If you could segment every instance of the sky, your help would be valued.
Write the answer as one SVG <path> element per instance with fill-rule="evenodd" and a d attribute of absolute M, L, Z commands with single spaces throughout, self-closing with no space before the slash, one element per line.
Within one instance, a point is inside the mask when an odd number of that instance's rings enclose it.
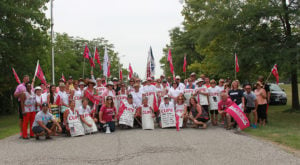
<path fill-rule="evenodd" d="M 158 77 L 163 73 L 160 67 L 159 61 L 163 54 L 162 50 L 170 41 L 169 34 L 169 30 L 177 26 L 180 26 L 183 20 L 181 12 L 183 6 L 180 2 L 180 0 L 54 0 L 54 6 L 53 10 L 54 18 L 54 32 L 64 32 L 72 36 L 76 36 L 88 39 L 103 37 L 115 46 L 115 50 L 119 53 L 120 60 L 124 67 L 128 68 L 129 62 L 130 62 L 133 68 L 134 72 L 137 72 L 141 78 L 145 78 L 146 64 L 146 60 L 148 55 L 149 47 L 152 46 L 153 53 L 156 65 L 156 72 L 155 76 Z M 50 18 L 50 3 L 47 5 L 49 10 L 46 13 L 47 17 Z"/>

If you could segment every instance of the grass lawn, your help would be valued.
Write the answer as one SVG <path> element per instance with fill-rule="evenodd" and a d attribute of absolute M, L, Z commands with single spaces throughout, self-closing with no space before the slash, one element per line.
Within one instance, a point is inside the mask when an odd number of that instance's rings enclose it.
<path fill-rule="evenodd" d="M 268 140 L 282 144 L 295 149 L 300 150 L 300 112 L 292 112 L 288 109 L 291 109 L 291 86 L 289 85 L 283 85 L 280 87 L 284 88 L 287 94 L 288 100 L 287 105 L 284 106 L 280 105 L 273 105 L 269 107 L 268 115 L 268 119 L 269 123 L 264 127 L 263 128 L 253 129 L 249 128 L 245 130 L 245 132 L 255 136 L 261 137 Z"/>
<path fill-rule="evenodd" d="M 18 116 L 19 115 L 16 114 L 12 115 L 0 116 L 0 139 L 2 139 L 9 136 L 16 134 L 20 132 L 19 125 L 19 121 Z"/>

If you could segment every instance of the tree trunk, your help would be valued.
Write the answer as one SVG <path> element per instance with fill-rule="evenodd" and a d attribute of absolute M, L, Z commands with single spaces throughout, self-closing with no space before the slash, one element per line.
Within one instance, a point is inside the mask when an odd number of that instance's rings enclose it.
<path fill-rule="evenodd" d="M 291 72 L 291 78 L 292 96 L 292 108 L 298 110 L 299 108 L 299 99 L 298 88 L 297 71 L 298 67 L 297 64 L 297 60 L 293 60 L 293 58 L 289 58 L 292 59 Z M 286 47 L 287 49 L 296 47 L 296 43 L 293 43 L 292 40 L 292 34 L 290 21 L 288 8 L 286 2 L 286 0 L 282 0 L 282 2 L 284 14 L 285 31 L 286 39 L 287 37 Z M 288 55 L 293 57 L 296 53 L 297 52 L 293 52 Z"/>

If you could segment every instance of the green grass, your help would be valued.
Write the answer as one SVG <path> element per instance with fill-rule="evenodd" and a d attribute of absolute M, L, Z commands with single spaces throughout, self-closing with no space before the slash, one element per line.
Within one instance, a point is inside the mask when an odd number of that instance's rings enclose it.
<path fill-rule="evenodd" d="M 20 132 L 19 126 L 19 122 L 18 115 L 15 114 L 13 115 L 0 116 L 0 139 L 3 139 L 7 137 L 18 133 L 19 132 Z"/>
<path fill-rule="evenodd" d="M 288 100 L 287 105 L 284 106 L 280 105 L 273 105 L 269 107 L 268 116 L 268 124 L 264 127 L 256 129 L 253 129 L 249 128 L 245 130 L 245 132 L 255 136 L 261 137 L 268 140 L 282 144 L 295 149 L 300 150 L 300 111 L 294 112 L 290 111 L 291 107 L 291 86 L 289 85 L 283 85 L 280 87 L 284 88 L 287 94 Z"/>

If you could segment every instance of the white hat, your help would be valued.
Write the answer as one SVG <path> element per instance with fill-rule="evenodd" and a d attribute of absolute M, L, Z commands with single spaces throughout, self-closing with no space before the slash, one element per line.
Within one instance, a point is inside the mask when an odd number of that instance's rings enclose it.
<path fill-rule="evenodd" d="M 191 72 L 191 76 L 196 75 L 196 73 L 194 71 L 192 74 Z"/>
<path fill-rule="evenodd" d="M 113 82 L 111 81 L 109 81 L 106 86 L 110 85 L 113 86 Z"/>
<path fill-rule="evenodd" d="M 169 96 L 168 95 L 164 95 L 165 96 L 162 98 L 166 99 L 164 98 L 169 98 Z"/>
<path fill-rule="evenodd" d="M 179 79 L 180 79 L 180 76 L 178 75 L 174 78 Z"/>
<path fill-rule="evenodd" d="M 43 89 L 39 86 L 37 86 L 36 88 L 35 86 L 35 91 L 37 90 L 41 90 Z"/>
<path fill-rule="evenodd" d="M 202 82 L 205 81 L 201 78 L 198 78 L 197 81 L 198 82 Z"/>
<path fill-rule="evenodd" d="M 85 83 L 81 81 L 80 80 L 79 87 L 81 85 L 85 85 Z"/>

